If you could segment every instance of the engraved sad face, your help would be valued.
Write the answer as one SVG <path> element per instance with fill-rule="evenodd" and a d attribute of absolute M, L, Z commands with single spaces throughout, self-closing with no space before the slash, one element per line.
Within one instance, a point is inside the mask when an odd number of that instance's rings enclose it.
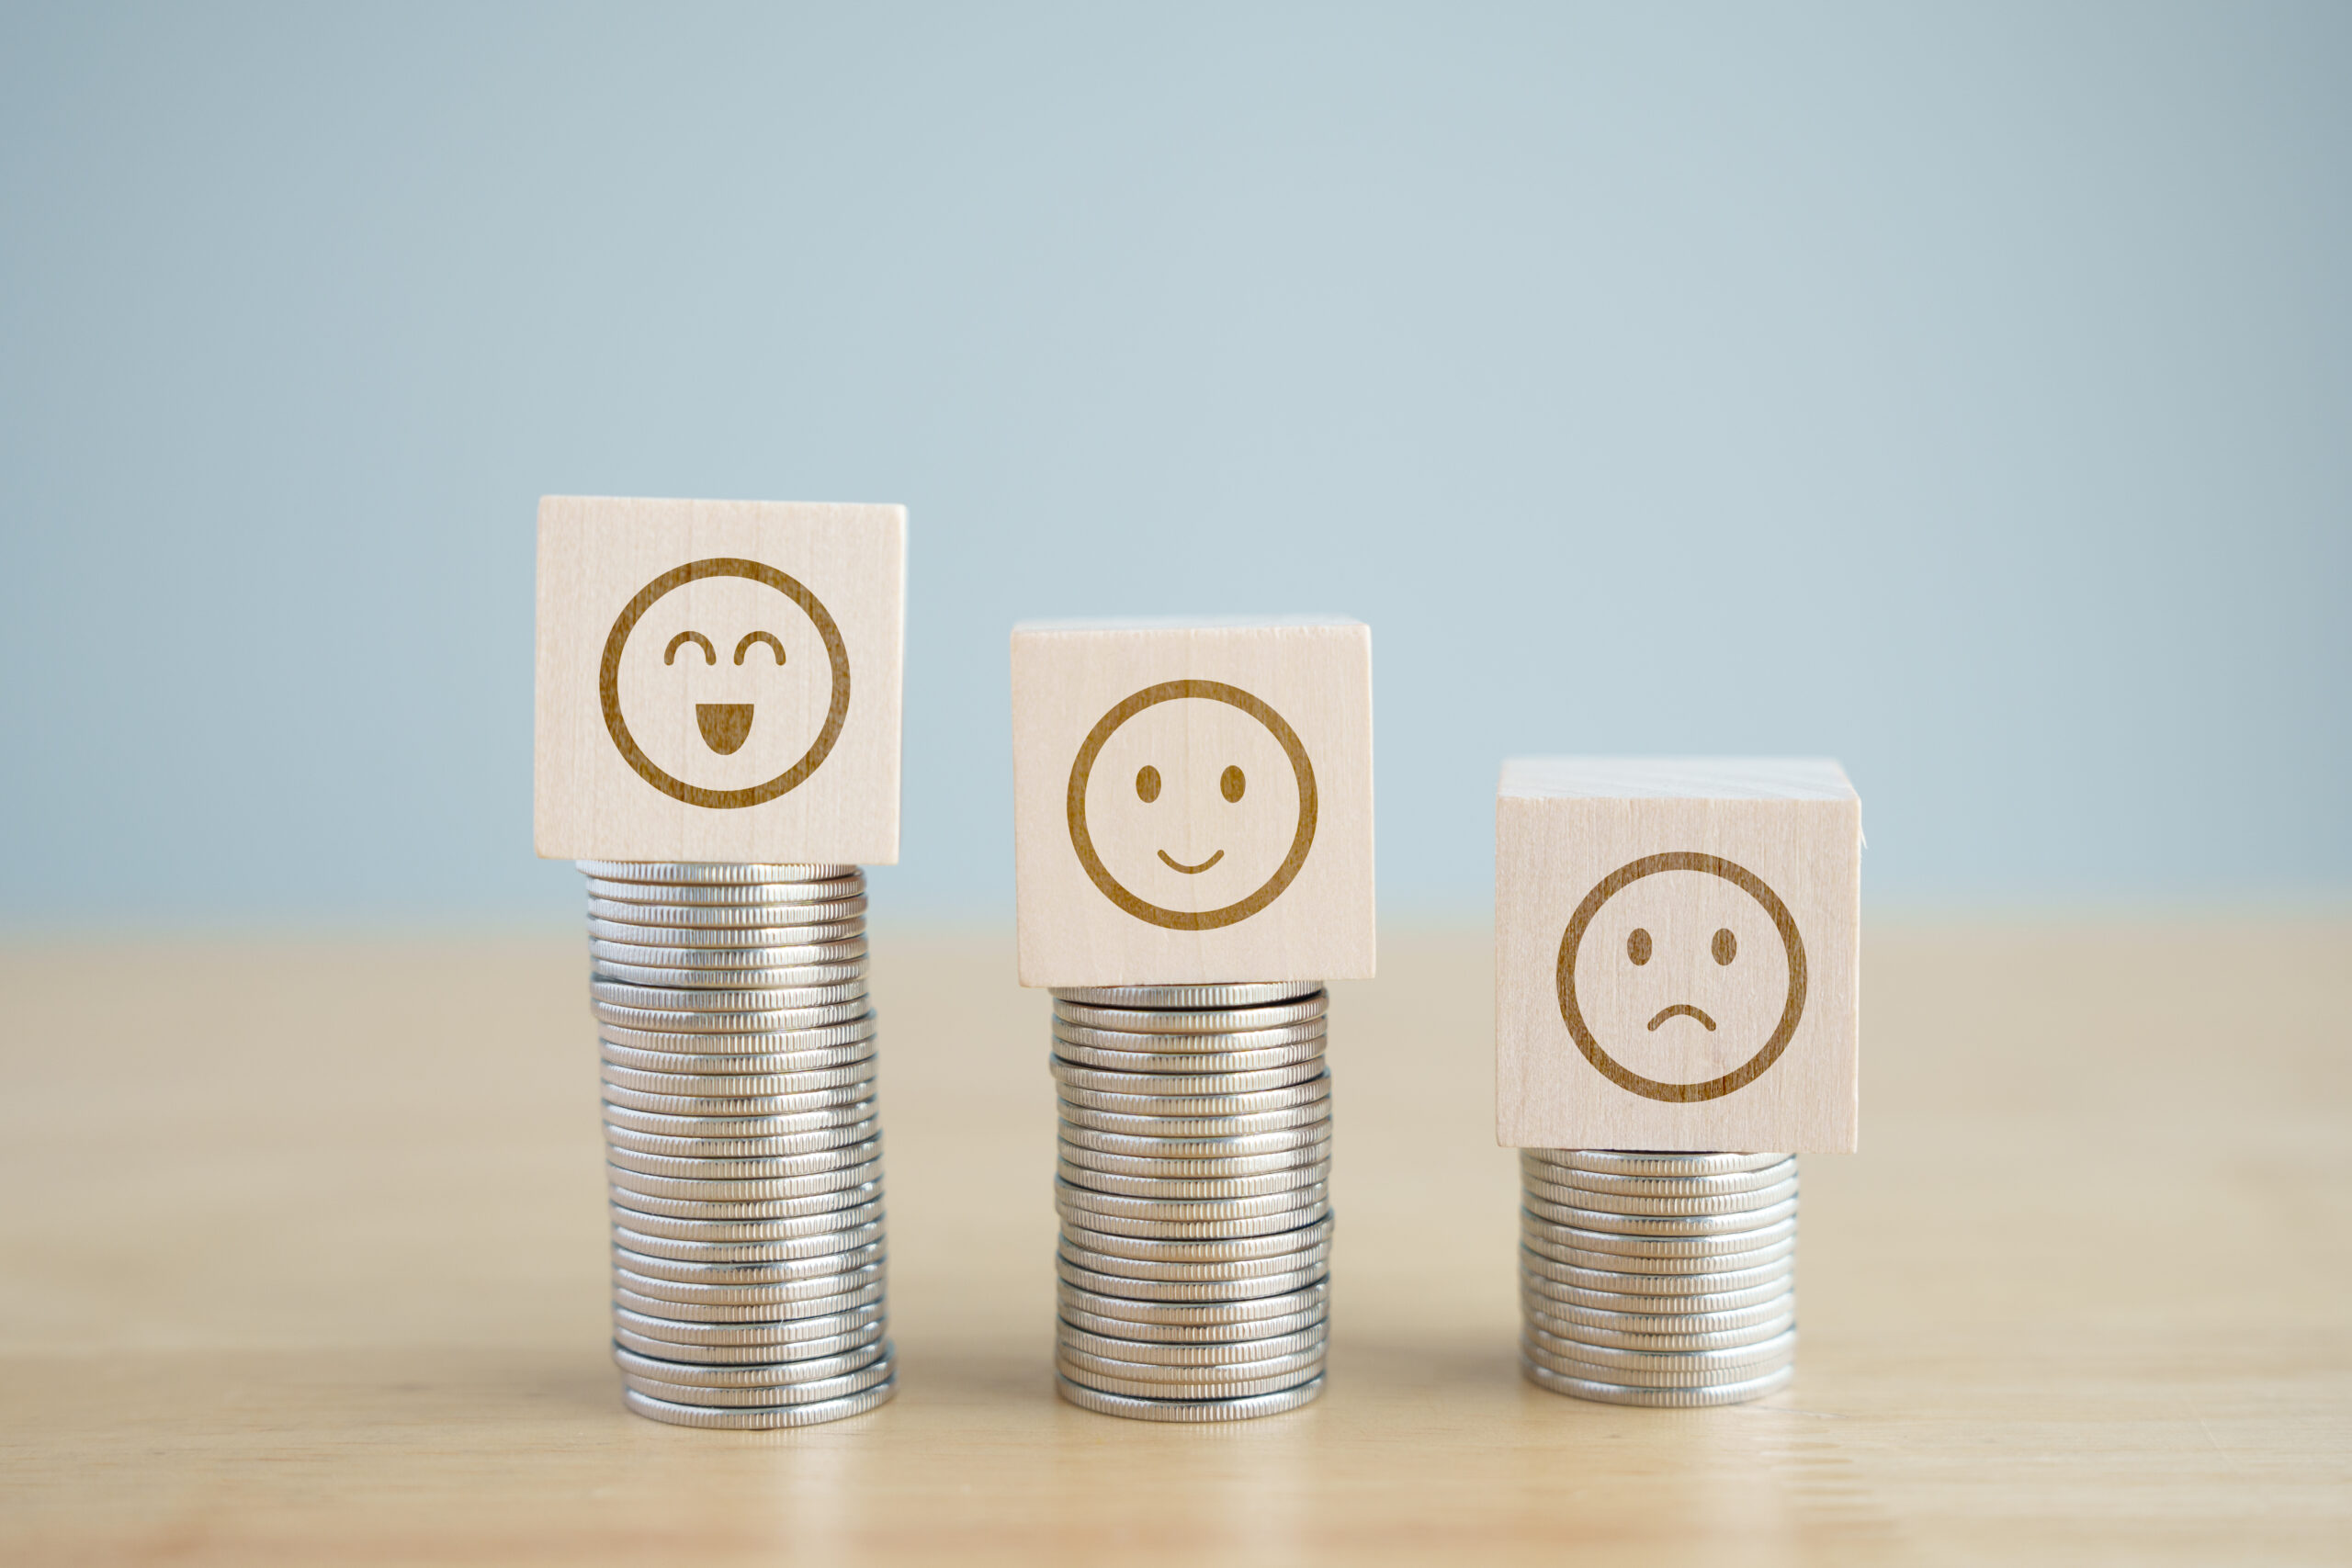
<path fill-rule="evenodd" d="M 1280 896 L 1303 865 L 1314 838 L 1317 802 L 1312 764 L 1297 735 L 1279 714 L 1247 691 L 1219 682 L 1181 680 L 1145 689 L 1113 707 L 1088 736 L 1073 762 L 1066 806 L 1073 847 L 1091 879 L 1118 907 L 1148 922 L 1176 930 L 1214 930 L 1248 918 Z"/>
<path fill-rule="evenodd" d="M 677 568 L 641 589 L 616 619 L 605 648 L 600 684 L 604 716 L 614 743 L 639 775 L 665 793 L 694 805 L 722 809 L 760 804 L 796 786 L 824 761 L 846 716 L 850 683 L 847 656 L 840 632 L 823 604 L 797 580 L 760 562 L 716 558 Z"/>
<path fill-rule="evenodd" d="M 1650 856 L 1613 871 L 1587 895 L 1568 923 L 1558 953 L 1556 979 L 1562 1016 L 1581 1053 L 1613 1083 L 1645 1098 L 1676 1102 L 1704 1101 L 1733 1092 L 1766 1071 L 1785 1049 L 1802 1015 L 1807 986 L 1803 940 L 1783 901 L 1754 874 L 1721 857 L 1686 852 Z"/>

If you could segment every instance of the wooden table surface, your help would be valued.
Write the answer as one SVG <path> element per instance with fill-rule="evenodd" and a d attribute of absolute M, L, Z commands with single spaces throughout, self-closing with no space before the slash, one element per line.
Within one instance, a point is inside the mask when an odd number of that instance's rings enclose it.
<path fill-rule="evenodd" d="M 1514 1159 L 1491 1143 L 1488 948 L 1476 933 L 1390 932 L 1380 981 L 1337 989 L 1338 1240 L 1329 1393 L 1306 1412 L 1223 1428 L 1154 1427 L 1061 1405 L 1049 1383 L 1052 1118 L 1042 997 L 1015 988 L 1006 938 L 880 932 L 898 1400 L 861 1419 L 781 1435 L 678 1431 L 624 1415 L 607 1355 L 594 1061 L 577 939 L 17 947 L 0 956 L 0 1562 L 467 1562 L 1544 1561 L 1744 1563 L 2347 1562 L 2352 1539 L 2352 925 L 2327 923 L 1873 928 L 1866 941 L 1863 1154 L 1804 1164 L 1800 1376 L 1781 1395 L 1729 1411 L 1652 1412 L 1584 1404 L 1526 1387 L 1514 1373 Z"/>

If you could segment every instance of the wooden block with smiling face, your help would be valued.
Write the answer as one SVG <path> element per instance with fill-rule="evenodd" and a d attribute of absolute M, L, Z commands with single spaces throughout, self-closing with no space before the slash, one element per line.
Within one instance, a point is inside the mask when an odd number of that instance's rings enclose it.
<path fill-rule="evenodd" d="M 1012 642 L 1020 981 L 1028 986 L 1092 986 L 1371 977 L 1374 968 L 1369 627 L 1349 619 L 1032 622 L 1016 626 Z"/>
<path fill-rule="evenodd" d="M 1835 761 L 1804 759 L 1535 759 L 1505 763 L 1497 816 L 1498 1140 L 1507 1146 L 1672 1150 L 1851 1152 L 1857 1145 L 1860 799 Z"/>
<path fill-rule="evenodd" d="M 539 509 L 535 841 L 542 857 L 886 864 L 897 860 L 905 511 L 899 506 L 547 497 Z"/>

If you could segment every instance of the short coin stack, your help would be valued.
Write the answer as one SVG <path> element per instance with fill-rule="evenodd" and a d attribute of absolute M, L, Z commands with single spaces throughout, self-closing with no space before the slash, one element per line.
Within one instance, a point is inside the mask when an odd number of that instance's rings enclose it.
<path fill-rule="evenodd" d="M 1544 1388 L 1591 1400 L 1650 1407 L 1718 1405 L 1753 1399 L 1784 1385 L 1792 1375 L 1795 1348 L 1794 1258 L 1798 1181 L 1796 1159 L 1787 1155 L 1529 1149 L 1521 1151 L 1524 1207 L 1521 1215 L 1522 1372 Z"/>
<path fill-rule="evenodd" d="M 1321 1393 L 1328 1325 L 1329 1079 L 1324 1058 L 1328 999 L 1319 982 L 1056 989 L 1051 1064 L 1059 1096 L 1057 1386 L 1064 1398 L 1087 1409 L 1139 1419 L 1188 1423 L 1243 1419 L 1298 1408 Z"/>
<path fill-rule="evenodd" d="M 706 1427 L 763 1428 L 803 1426 L 858 1414 L 888 1401 L 896 1384 L 887 1325 L 876 1027 L 867 995 L 864 875 L 855 866 L 581 862 L 588 881 L 593 1010 L 598 1021 L 613 1228 L 615 1350 L 628 1409 L 659 1421 Z"/>

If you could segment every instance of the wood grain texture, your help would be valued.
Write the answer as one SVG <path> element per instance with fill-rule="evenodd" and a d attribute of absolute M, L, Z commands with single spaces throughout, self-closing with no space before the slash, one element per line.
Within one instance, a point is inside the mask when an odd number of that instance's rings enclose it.
<path fill-rule="evenodd" d="M 50 948 L 0 951 L 0 1178 L 17 1200 L 0 1210 L 0 1554 L 6 1563 L 1091 1563 L 2048 1564 L 2340 1563 L 2352 1527 L 2352 925 L 2338 924 L 1871 929 L 1873 1138 L 1866 1154 L 1805 1160 L 1800 1374 L 1788 1393 L 1739 1410 L 1680 1414 L 1589 1406 L 1526 1387 L 1513 1371 L 1515 1161 L 1489 1140 L 1489 946 L 1476 935 L 1392 933 L 1382 979 L 1335 992 L 1339 1232 L 1330 1394 L 1306 1412 L 1229 1429 L 1143 1427 L 1062 1406 L 1050 1392 L 1052 1103 L 1043 999 L 1013 986 L 1011 937 L 877 932 L 876 987 L 885 1030 L 894 1322 L 906 1386 L 895 1404 L 842 1425 L 769 1437 L 676 1431 L 627 1416 L 605 1354 L 605 1245 L 593 1045 L 579 939 Z"/>
<path fill-rule="evenodd" d="M 1860 802 L 1837 763 L 1815 759 L 1571 759 L 1514 760 L 1504 766 L 1497 807 L 1497 1138 L 1509 1146 L 1849 1152 L 1858 1145 Z"/>
<path fill-rule="evenodd" d="M 1367 977 L 1374 973 L 1370 628 L 1340 617 L 1262 620 L 1032 622 L 1014 628 L 1012 653 L 1020 977 L 1029 987 Z"/>
<path fill-rule="evenodd" d="M 899 506 L 552 497 L 539 506 L 534 840 L 542 857 L 890 864 L 898 852 L 906 513 Z"/>

